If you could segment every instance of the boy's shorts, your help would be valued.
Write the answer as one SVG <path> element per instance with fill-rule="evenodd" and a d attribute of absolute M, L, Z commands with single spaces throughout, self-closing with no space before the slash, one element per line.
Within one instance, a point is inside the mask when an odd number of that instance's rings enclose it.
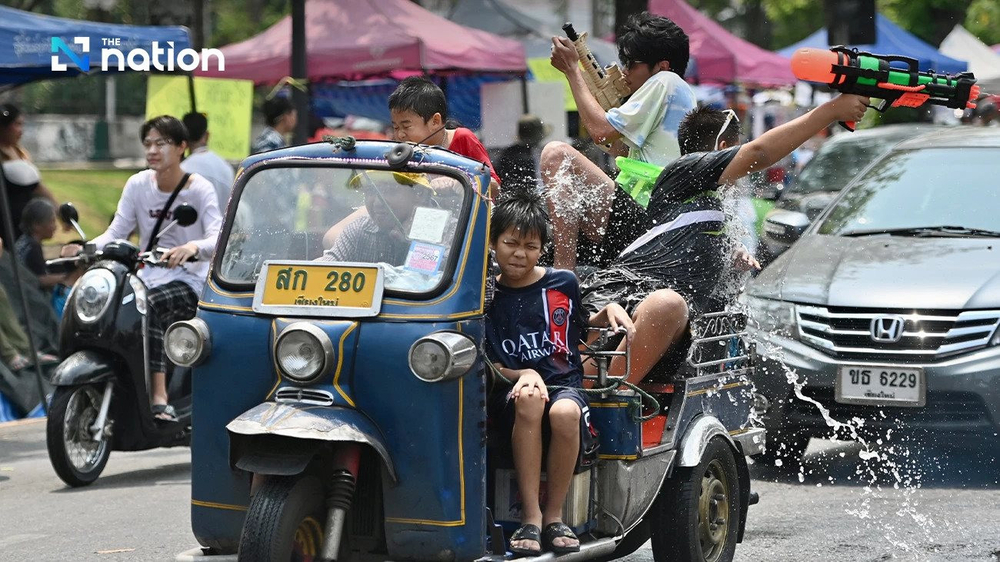
<path fill-rule="evenodd" d="M 546 404 L 542 422 L 543 451 L 547 452 L 549 442 L 551 438 L 551 431 L 548 414 L 551 407 L 557 400 L 568 399 L 577 404 L 581 411 L 580 422 L 580 442 L 575 473 L 579 473 L 593 465 L 596 460 L 597 448 L 598 443 L 596 430 L 591 423 L 590 418 L 589 403 L 585 395 L 581 390 L 574 388 L 558 388 L 549 392 L 549 400 Z M 510 392 L 494 392 L 491 396 L 488 412 L 495 430 L 509 445 L 516 417 L 515 402 L 510 396 Z"/>

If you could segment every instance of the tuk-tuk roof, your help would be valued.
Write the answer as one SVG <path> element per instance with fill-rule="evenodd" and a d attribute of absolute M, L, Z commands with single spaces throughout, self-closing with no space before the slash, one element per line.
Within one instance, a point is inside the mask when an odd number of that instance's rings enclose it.
<path fill-rule="evenodd" d="M 356 140 L 352 149 L 343 149 L 344 142 L 320 142 L 278 149 L 252 155 L 243 160 L 237 173 L 237 177 L 245 170 L 263 162 L 280 159 L 307 159 L 311 160 L 324 159 L 355 159 L 379 166 L 388 166 L 387 155 L 391 149 L 401 144 L 406 144 L 413 148 L 413 154 L 407 165 L 415 166 L 432 164 L 450 166 L 466 174 L 473 183 L 474 188 L 480 193 L 485 193 L 490 180 L 490 171 L 487 165 L 441 147 L 379 140 Z M 478 177 L 480 182 L 472 180 Z"/>

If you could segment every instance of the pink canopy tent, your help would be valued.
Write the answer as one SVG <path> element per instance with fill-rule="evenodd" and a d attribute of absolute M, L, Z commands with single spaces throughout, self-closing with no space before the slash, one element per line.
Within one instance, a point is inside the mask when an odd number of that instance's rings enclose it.
<path fill-rule="evenodd" d="M 695 63 L 695 77 L 699 83 L 726 83 L 739 82 L 770 86 L 792 85 L 797 81 L 791 71 L 789 59 L 779 54 L 763 49 L 728 32 L 721 26 L 682 0 L 649 0 L 649 12 L 669 18 L 680 26 L 689 36 L 691 56 Z"/>
<path fill-rule="evenodd" d="M 306 43 L 308 79 L 314 81 L 330 78 L 355 78 L 399 71 L 467 71 L 524 73 L 527 69 L 523 46 L 517 41 L 503 38 L 487 32 L 466 28 L 434 14 L 407 0 L 307 0 L 306 5 Z M 284 18 L 257 36 L 221 49 L 225 56 L 225 71 L 196 72 L 197 75 L 252 80 L 257 83 L 275 82 L 290 74 L 291 38 L 291 16 Z"/>

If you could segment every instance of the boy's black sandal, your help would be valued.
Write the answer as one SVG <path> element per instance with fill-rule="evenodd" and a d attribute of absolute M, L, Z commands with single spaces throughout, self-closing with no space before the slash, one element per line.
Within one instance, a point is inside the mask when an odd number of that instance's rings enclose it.
<path fill-rule="evenodd" d="M 541 532 L 538 526 L 531 524 L 525 524 L 518 528 L 511 537 L 510 542 L 512 546 L 514 541 L 528 540 L 534 540 L 541 546 Z M 522 548 L 511 546 L 511 551 L 516 554 L 527 556 L 536 556 L 542 553 L 541 548 L 535 549 Z"/>
<path fill-rule="evenodd" d="M 571 528 L 562 522 L 553 522 L 546 526 L 542 534 L 542 545 L 545 550 L 557 554 L 561 554 L 575 552 L 579 552 L 580 549 L 579 540 Z M 554 544 L 555 538 L 565 538 L 577 540 L 577 544 L 571 546 Z"/>

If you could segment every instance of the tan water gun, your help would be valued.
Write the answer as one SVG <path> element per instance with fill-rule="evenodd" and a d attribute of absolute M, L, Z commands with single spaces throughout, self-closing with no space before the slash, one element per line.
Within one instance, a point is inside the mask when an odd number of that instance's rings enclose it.
<path fill-rule="evenodd" d="M 614 63 L 602 68 L 586 44 L 587 33 L 577 34 L 571 23 L 566 23 L 563 27 L 567 37 L 572 41 L 577 52 L 584 72 L 583 77 L 588 88 L 605 111 L 619 106 L 630 93 L 620 67 Z"/>

